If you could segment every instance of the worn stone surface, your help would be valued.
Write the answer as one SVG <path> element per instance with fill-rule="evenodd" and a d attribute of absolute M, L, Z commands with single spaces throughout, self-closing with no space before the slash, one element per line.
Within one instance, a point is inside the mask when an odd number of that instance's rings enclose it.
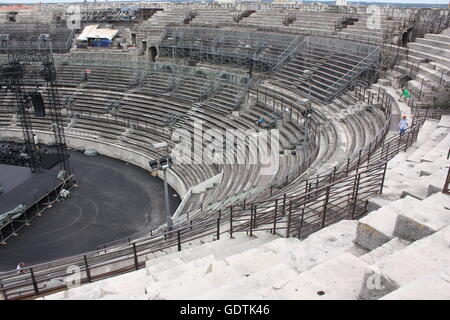
<path fill-rule="evenodd" d="M 385 274 L 381 270 L 375 266 L 371 266 L 366 270 L 359 295 L 359 298 L 363 300 L 374 300 L 378 299 L 391 292 L 399 288 L 399 285 Z"/>

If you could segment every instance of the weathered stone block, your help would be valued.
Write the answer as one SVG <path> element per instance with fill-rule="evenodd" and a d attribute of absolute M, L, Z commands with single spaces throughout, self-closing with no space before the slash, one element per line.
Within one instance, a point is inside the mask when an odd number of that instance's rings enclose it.
<path fill-rule="evenodd" d="M 406 216 L 400 214 L 397 218 L 395 226 L 394 235 L 402 239 L 410 241 L 414 241 L 419 240 L 434 233 L 437 230 L 434 230 L 428 226 Z"/>
<path fill-rule="evenodd" d="M 357 233 L 355 243 L 368 250 L 373 250 L 378 247 L 391 240 L 391 237 L 379 231 L 367 224 L 363 223 L 358 223 L 357 229 Z"/>

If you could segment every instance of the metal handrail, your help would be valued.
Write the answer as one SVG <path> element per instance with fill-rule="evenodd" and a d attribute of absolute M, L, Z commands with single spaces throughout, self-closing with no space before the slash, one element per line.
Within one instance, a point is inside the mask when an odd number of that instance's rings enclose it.
<path fill-rule="evenodd" d="M 296 53 L 300 47 L 302 47 L 306 42 L 306 45 L 309 41 L 309 37 L 306 37 L 306 38 L 296 46 L 288 52 L 287 52 L 289 48 L 292 44 L 278 57 L 278 61 L 276 65 L 272 68 L 272 72 L 276 72 L 281 65 L 289 58 L 287 57 L 292 57 L 293 54 L 297 54 Z M 298 41 L 296 42 L 299 42 L 298 37 L 297 39 Z"/>
<path fill-rule="evenodd" d="M 356 68 L 360 68 L 360 65 L 364 63 L 367 60 L 373 55 L 376 53 L 379 53 L 379 48 L 377 47 L 367 56 L 363 59 L 349 71 L 344 75 L 333 83 L 327 90 L 327 92 L 332 93 L 329 91 L 345 78 L 350 74 L 355 72 Z"/>
<path fill-rule="evenodd" d="M 242 102 L 243 99 L 249 89 L 253 86 L 255 82 L 254 81 L 252 77 L 246 84 L 239 92 L 236 96 L 234 100 L 234 108 L 237 109 Z"/>
<path fill-rule="evenodd" d="M 419 95 L 417 99 L 415 94 L 411 94 L 407 101 L 408 106 L 414 106 L 415 103 L 421 99 L 423 90 L 423 87 L 427 80 L 432 79 L 439 79 L 438 85 L 442 85 L 442 81 L 444 80 L 444 75 L 447 75 L 450 71 L 450 69 L 442 69 L 441 71 L 435 72 L 434 72 L 423 78 L 419 84 L 412 86 L 408 85 L 408 89 L 411 93 L 414 89 L 418 89 L 420 87 Z"/>

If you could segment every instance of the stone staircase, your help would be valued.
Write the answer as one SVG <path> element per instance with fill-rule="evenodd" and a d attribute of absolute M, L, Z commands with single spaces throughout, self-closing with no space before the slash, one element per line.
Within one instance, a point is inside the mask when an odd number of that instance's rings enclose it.
<path fill-rule="evenodd" d="M 419 133 L 417 141 L 405 152 L 401 152 L 388 163 L 384 186 L 382 195 L 372 201 L 375 209 L 377 206 L 377 201 L 385 199 L 397 199 L 408 195 L 417 199 L 424 199 L 438 190 L 442 189 L 450 162 L 447 158 L 450 144 L 449 127 L 450 116 L 444 115 L 440 121 L 434 120 L 427 120 L 423 125 Z"/>
<path fill-rule="evenodd" d="M 408 87 L 418 105 L 446 105 L 450 96 L 450 29 L 446 29 L 440 34 L 425 34 L 424 38 L 417 38 L 416 41 L 408 44 L 408 61 L 418 65 L 418 69 L 413 79 L 408 82 Z M 403 61 L 401 67 L 407 72 L 407 62 Z"/>

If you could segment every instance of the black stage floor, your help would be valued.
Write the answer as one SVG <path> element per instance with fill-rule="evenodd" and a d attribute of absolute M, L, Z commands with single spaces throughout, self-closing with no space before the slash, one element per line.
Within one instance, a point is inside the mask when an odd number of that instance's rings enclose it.
<path fill-rule="evenodd" d="M 28 227 L 21 229 L 17 237 L 10 238 L 6 245 L 0 246 L 0 272 L 15 268 L 18 262 L 22 261 L 29 265 L 94 250 L 96 246 L 145 230 L 156 228 L 165 222 L 164 197 L 163 181 L 140 168 L 121 161 L 103 156 L 88 157 L 79 152 L 71 151 L 70 155 L 71 165 L 78 187 L 73 188 L 70 199 L 58 202 L 41 216 L 36 218 Z M 173 213 L 181 201 L 174 191 L 170 189 Z"/>
<path fill-rule="evenodd" d="M 0 184 L 4 190 L 0 195 L 0 214 L 7 212 L 15 208 L 22 203 L 28 208 L 30 206 L 37 200 L 48 193 L 51 189 L 55 187 L 57 183 L 57 176 L 59 168 L 55 167 L 50 170 L 44 170 L 40 173 L 31 173 L 30 168 L 16 166 L 4 165 L 0 164 Z"/>
<path fill-rule="evenodd" d="M 59 163 L 59 157 L 57 153 L 56 148 L 52 146 L 39 145 L 38 153 L 40 160 L 40 167 L 46 170 L 51 169 Z M 8 147 L 12 147 L 16 150 L 20 150 L 24 152 L 25 147 L 24 143 L 10 142 L 6 142 L 2 141 L 0 144 L 0 155 L 8 149 Z M 16 163 L 16 161 L 10 158 L 2 159 L 0 156 L 0 165 L 2 165 L 29 166 L 22 163 Z M 5 152 L 8 153 L 8 151 Z M 17 155 L 17 153 L 14 154 Z"/>

